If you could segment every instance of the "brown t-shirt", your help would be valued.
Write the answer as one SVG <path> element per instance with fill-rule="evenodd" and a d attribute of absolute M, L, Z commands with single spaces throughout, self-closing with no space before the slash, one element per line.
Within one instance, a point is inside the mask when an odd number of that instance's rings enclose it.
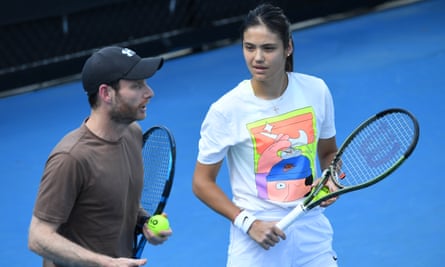
<path fill-rule="evenodd" d="M 90 250 L 114 257 L 131 257 L 135 226 L 139 213 L 141 191 L 143 184 L 143 170 L 141 154 L 142 136 L 140 128 L 134 122 L 117 142 L 110 142 L 102 139 L 93 134 L 84 124 L 64 137 L 52 151 L 47 161 L 41 182 L 34 210 L 34 215 L 42 220 L 61 224 L 59 233 L 70 240 Z"/>

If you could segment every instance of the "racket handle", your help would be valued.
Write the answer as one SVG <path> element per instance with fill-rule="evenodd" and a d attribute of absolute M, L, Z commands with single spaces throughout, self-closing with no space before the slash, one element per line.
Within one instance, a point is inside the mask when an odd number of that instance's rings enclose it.
<path fill-rule="evenodd" d="M 302 214 L 305 212 L 305 208 L 303 203 L 300 203 L 290 212 L 279 221 L 276 225 L 279 229 L 283 231 L 296 219 Z"/>
<path fill-rule="evenodd" d="M 134 258 L 139 259 L 141 258 L 142 254 L 143 251 L 146 244 L 147 240 L 144 236 L 142 236 L 139 244 L 138 245 L 136 253 L 135 252 Z"/>

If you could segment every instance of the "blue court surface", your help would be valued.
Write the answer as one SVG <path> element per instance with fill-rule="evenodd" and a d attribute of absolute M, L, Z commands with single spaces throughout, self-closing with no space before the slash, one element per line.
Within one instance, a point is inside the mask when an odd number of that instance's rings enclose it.
<path fill-rule="evenodd" d="M 325 79 L 332 92 L 336 106 L 337 136 L 339 145 L 358 123 L 382 109 L 397 107 L 408 109 L 418 118 L 421 128 L 421 136 L 417 148 L 405 164 L 387 179 L 373 187 L 342 196 L 337 203 L 326 210 L 335 230 L 334 246 L 339 256 L 339 265 L 345 267 L 387 266 L 434 267 L 444 266 L 445 230 L 445 206 L 442 168 L 444 164 L 445 136 L 444 116 L 445 112 L 445 0 L 419 2 L 300 29 L 294 30 L 296 71 L 319 76 Z M 148 81 L 157 94 L 149 106 L 148 118 L 140 123 L 144 129 L 156 124 L 166 124 L 175 134 L 177 145 L 177 166 L 174 187 L 167 208 L 174 234 L 165 245 L 145 247 L 144 256 L 149 258 L 148 266 L 169 266 L 216 267 L 225 266 L 229 222 L 211 211 L 194 197 L 191 190 L 191 180 L 196 158 L 200 124 L 210 104 L 240 81 L 249 77 L 242 56 L 241 45 L 237 43 L 217 49 L 169 60 L 165 64 L 161 71 Z M 0 99 L 0 132 L 2 139 L 0 173 L 1 177 L 0 266 L 40 267 L 41 259 L 27 249 L 28 227 L 43 167 L 51 149 L 65 133 L 78 126 L 89 113 L 89 108 L 79 80 L 62 85 Z M 227 172 L 224 167 L 218 180 L 222 187 L 229 192 Z"/>

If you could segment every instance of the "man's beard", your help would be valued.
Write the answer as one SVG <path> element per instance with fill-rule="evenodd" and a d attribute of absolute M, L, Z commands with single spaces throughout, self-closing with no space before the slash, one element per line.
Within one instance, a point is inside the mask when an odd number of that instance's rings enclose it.
<path fill-rule="evenodd" d="M 137 107 L 135 108 L 125 103 L 119 98 L 118 97 L 117 102 L 114 103 L 112 110 L 110 112 L 110 119 L 115 122 L 121 124 L 130 124 L 138 119 L 137 116 Z"/>

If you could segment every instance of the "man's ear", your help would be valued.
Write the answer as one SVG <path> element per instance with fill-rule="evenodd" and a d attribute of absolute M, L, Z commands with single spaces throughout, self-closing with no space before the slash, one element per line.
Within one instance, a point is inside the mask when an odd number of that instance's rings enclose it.
<path fill-rule="evenodd" d="M 99 87 L 98 91 L 98 95 L 102 100 L 103 101 L 109 103 L 111 102 L 111 99 L 113 92 L 112 93 L 113 90 L 109 85 L 105 84 L 101 84 Z"/>

